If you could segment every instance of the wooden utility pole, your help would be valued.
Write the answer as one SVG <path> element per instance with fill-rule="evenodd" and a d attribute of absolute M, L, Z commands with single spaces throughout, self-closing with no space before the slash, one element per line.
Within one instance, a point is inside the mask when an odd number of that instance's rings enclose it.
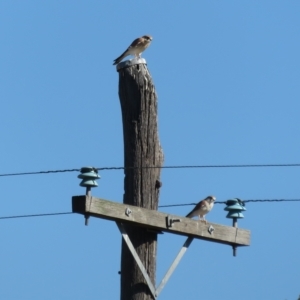
<path fill-rule="evenodd" d="M 72 196 L 72 211 L 84 215 L 87 223 L 89 216 L 115 221 L 122 235 L 121 274 L 121 300 L 150 300 L 157 299 L 184 254 L 193 240 L 198 239 L 233 246 L 235 256 L 237 247 L 250 245 L 250 231 L 238 228 L 236 223 L 238 218 L 243 218 L 242 211 L 246 210 L 242 201 L 237 198 L 231 199 L 226 202 L 227 217 L 235 219 L 232 227 L 196 221 L 189 218 L 157 212 L 160 183 L 160 169 L 163 163 L 163 154 L 158 137 L 157 126 L 157 99 L 155 89 L 144 59 L 135 59 L 118 64 L 117 69 L 119 73 L 119 94 L 122 111 L 124 143 L 124 170 L 125 174 L 124 185 L 125 192 L 122 204 L 91 196 L 91 188 L 97 186 L 96 180 L 100 178 L 97 169 L 92 167 L 85 167 L 80 170 L 81 174 L 77 176 L 82 180 L 80 185 L 86 187 L 86 196 Z M 160 231 L 186 236 L 187 239 L 158 286 L 156 286 L 156 258 L 157 234 Z"/>
<path fill-rule="evenodd" d="M 158 136 L 157 111 L 157 97 L 152 79 L 146 65 L 145 59 L 133 59 L 133 60 L 118 64 L 119 80 L 119 94 L 122 112 L 124 145 L 124 165 L 125 169 L 124 190 L 124 194 L 123 203 L 153 210 L 157 210 L 160 184 L 160 169 L 151 167 L 161 167 L 163 163 L 163 155 Z M 137 264 L 127 246 L 124 240 L 122 240 L 121 269 L 121 300 L 151 300 L 153 299 L 148 286 Z M 153 284 L 155 285 L 157 241 L 157 234 L 145 228 L 125 224 L 124 227 Z"/>

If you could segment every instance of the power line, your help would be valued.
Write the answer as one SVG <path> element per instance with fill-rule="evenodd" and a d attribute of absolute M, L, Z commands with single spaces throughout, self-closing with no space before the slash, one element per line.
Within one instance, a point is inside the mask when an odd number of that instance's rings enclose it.
<path fill-rule="evenodd" d="M 300 199 L 259 199 L 257 200 L 242 200 L 243 203 L 258 202 L 299 202 L 300 200 Z M 159 208 L 164 207 L 171 207 L 182 206 L 186 206 L 195 205 L 199 203 L 186 203 L 184 204 L 178 204 L 162 205 L 158 206 Z M 215 204 L 226 204 L 226 201 L 216 201 Z"/>
<path fill-rule="evenodd" d="M 25 218 L 34 217 L 38 217 L 53 216 L 62 215 L 75 214 L 72 212 L 61 212 L 59 213 L 48 213 L 34 214 L 22 215 L 8 216 L 0 217 L 0 220 L 7 219 Z M 300 199 L 260 199 L 256 200 L 243 200 L 243 203 L 256 202 L 254 203 L 263 202 L 300 202 Z M 188 206 L 192 205 L 196 205 L 198 203 L 187 203 L 183 204 L 179 204 L 163 205 L 157 206 L 160 208 L 165 207 Z M 226 202 L 224 201 L 216 201 L 215 204 L 226 204 Z"/>
<path fill-rule="evenodd" d="M 73 214 L 73 212 L 62 212 L 60 213 L 50 213 L 36 214 L 24 215 L 8 216 L 0 217 L 0 219 L 14 219 L 19 218 L 34 217 L 38 217 L 51 216 L 62 215 Z"/>
<path fill-rule="evenodd" d="M 160 167 L 158 166 L 142 167 L 144 166 L 138 167 L 106 167 L 94 168 L 99 171 L 108 170 L 113 170 L 136 169 L 151 169 L 155 168 L 166 169 L 177 169 L 200 168 L 249 168 L 272 167 L 299 167 L 300 165 L 299 163 L 295 163 L 291 164 L 239 164 L 217 165 L 192 165 L 164 166 Z M 37 171 L 30 172 L 8 173 L 4 174 L 0 174 L 0 177 L 11 176 L 33 175 L 44 174 L 58 173 L 75 172 L 80 172 L 80 169 L 64 169 L 60 170 Z"/>
<path fill-rule="evenodd" d="M 300 201 L 300 199 L 261 199 L 263 200 L 257 199 L 259 200 L 241 200 L 244 202 L 296 202 Z M 220 203 L 222 203 L 221 201 Z M 225 203 L 224 201 L 223 203 Z"/>
<path fill-rule="evenodd" d="M 0 177 L 11 176 L 16 176 L 29 175 L 46 174 L 55 173 L 72 172 L 78 172 L 81 170 L 79 169 L 67 169 L 63 170 L 50 170 L 46 171 L 28 172 L 14 173 L 0 174 Z"/>

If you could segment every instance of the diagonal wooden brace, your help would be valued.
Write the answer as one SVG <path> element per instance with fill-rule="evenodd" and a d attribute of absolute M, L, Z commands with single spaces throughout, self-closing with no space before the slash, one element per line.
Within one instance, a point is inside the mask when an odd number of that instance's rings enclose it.
<path fill-rule="evenodd" d="M 180 261 L 194 238 L 192 237 L 188 237 L 178 254 L 167 272 L 156 290 L 156 295 L 158 296 L 168 281 L 172 274 L 175 270 Z"/>
<path fill-rule="evenodd" d="M 149 276 L 147 273 L 147 272 L 134 247 L 122 223 L 120 223 L 116 222 L 117 225 L 123 237 L 123 238 L 127 245 L 134 258 L 142 273 L 154 298 L 155 300 L 156 298 L 156 291 L 154 285 L 153 285 Z"/>
<path fill-rule="evenodd" d="M 170 278 L 172 274 L 175 270 L 180 261 L 185 253 L 187 249 L 193 240 L 193 237 L 188 237 L 169 269 L 162 280 L 157 289 L 156 290 L 147 272 L 136 251 L 135 250 L 133 245 L 122 223 L 120 223 L 116 222 L 117 225 L 121 233 L 123 238 L 127 245 L 134 258 L 142 273 L 146 281 L 154 299 L 156 299 Z"/>

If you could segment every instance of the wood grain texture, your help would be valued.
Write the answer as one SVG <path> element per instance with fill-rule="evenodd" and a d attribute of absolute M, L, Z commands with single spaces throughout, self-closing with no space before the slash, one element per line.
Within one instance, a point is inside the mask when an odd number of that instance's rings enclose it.
<path fill-rule="evenodd" d="M 162 166 L 163 160 L 163 155 L 158 136 L 157 111 L 157 98 L 155 88 L 150 74 L 147 68 L 146 64 L 137 64 L 129 67 L 125 67 L 119 70 L 119 95 L 122 113 L 124 146 L 124 164 L 125 168 L 124 173 L 124 192 L 123 203 L 154 210 L 157 210 L 158 204 L 159 190 L 156 182 L 160 180 L 160 168 L 148 168 L 146 167 Z M 150 291 L 141 272 L 133 258 L 125 242 L 122 240 L 121 269 L 121 300 L 151 300 L 152 298 Z M 157 234 L 148 232 L 145 228 L 133 226 L 126 224 L 125 229 L 134 247 L 146 269 L 151 280 L 155 286 Z"/>
<path fill-rule="evenodd" d="M 180 222 L 173 223 L 172 227 L 167 227 L 167 223 L 166 221 L 168 214 L 135 206 L 123 204 L 93 197 L 83 196 L 75 196 L 73 199 L 73 211 L 84 215 L 86 212 L 95 217 L 102 218 L 118 222 L 130 224 L 141 227 L 148 228 L 181 235 L 188 236 L 212 242 L 238 246 L 246 246 L 250 245 L 250 231 L 243 229 L 211 223 L 206 224 L 183 216 L 172 215 L 172 218 L 176 219 L 180 219 Z M 208 231 L 209 225 L 213 225 L 214 230 L 211 235 Z M 132 211 L 128 217 L 125 212 L 128 207 Z"/>

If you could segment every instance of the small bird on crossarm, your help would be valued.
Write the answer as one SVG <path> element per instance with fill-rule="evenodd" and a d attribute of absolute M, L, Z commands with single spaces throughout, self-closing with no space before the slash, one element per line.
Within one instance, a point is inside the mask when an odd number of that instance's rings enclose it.
<path fill-rule="evenodd" d="M 146 50 L 146 49 L 150 44 L 153 38 L 151 37 L 153 36 L 145 35 L 141 37 L 134 40 L 124 53 L 122 53 L 119 57 L 115 59 L 113 65 L 115 65 L 117 64 L 125 58 L 125 57 L 129 55 L 133 55 L 138 58 L 139 58 L 141 57 L 141 53 Z"/>
<path fill-rule="evenodd" d="M 216 197 L 212 196 L 208 196 L 203 200 L 198 203 L 190 213 L 185 216 L 188 218 L 193 218 L 194 216 L 198 216 L 200 221 L 207 223 L 207 222 L 205 219 L 205 215 L 211 211 L 214 205 L 214 203 L 216 199 Z"/>

